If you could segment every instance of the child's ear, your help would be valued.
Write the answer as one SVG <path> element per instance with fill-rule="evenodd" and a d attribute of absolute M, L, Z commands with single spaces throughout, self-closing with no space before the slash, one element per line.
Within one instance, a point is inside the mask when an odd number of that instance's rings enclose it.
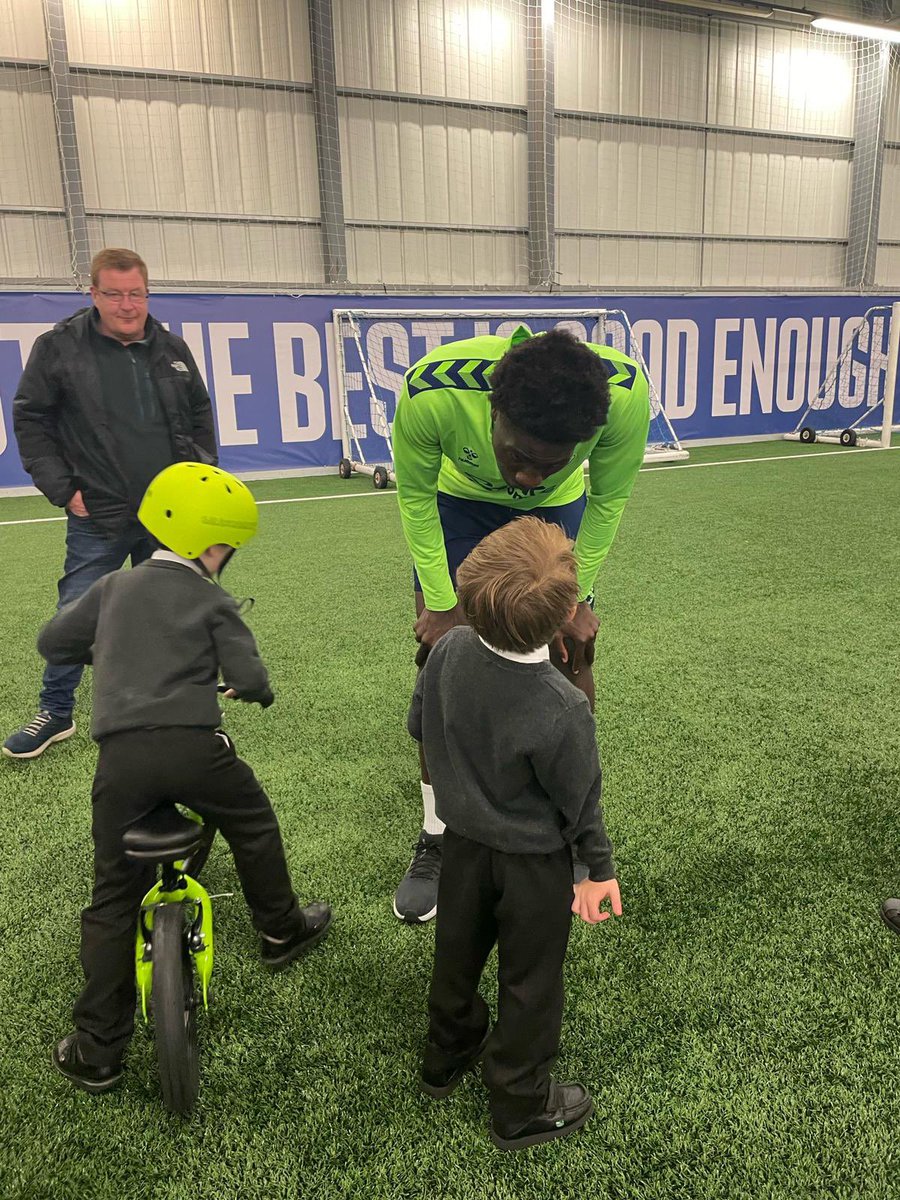
<path fill-rule="evenodd" d="M 578 604 L 576 603 L 571 608 L 566 619 L 566 623 L 571 622 L 574 618 L 577 612 L 578 608 Z"/>

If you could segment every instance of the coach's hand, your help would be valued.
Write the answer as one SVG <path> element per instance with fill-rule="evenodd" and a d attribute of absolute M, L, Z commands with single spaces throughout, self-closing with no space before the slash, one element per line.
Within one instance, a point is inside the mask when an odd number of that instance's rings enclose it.
<path fill-rule="evenodd" d="M 599 621 L 587 601 L 582 601 L 577 605 L 573 619 L 561 628 L 554 639 L 553 650 L 563 664 L 569 663 L 572 674 L 577 675 L 584 666 L 592 664 L 594 643 L 599 626 Z"/>
<path fill-rule="evenodd" d="M 458 604 L 448 611 L 433 611 L 424 609 L 414 624 L 414 631 L 416 639 L 428 652 L 444 634 L 454 627 L 467 623 L 462 607 Z"/>

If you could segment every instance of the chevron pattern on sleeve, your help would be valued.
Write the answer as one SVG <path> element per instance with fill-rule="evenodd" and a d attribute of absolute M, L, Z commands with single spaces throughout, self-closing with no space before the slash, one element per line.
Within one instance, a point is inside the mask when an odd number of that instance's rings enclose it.
<path fill-rule="evenodd" d="M 425 391 L 450 388 L 462 390 L 489 391 L 491 386 L 488 378 L 495 364 L 495 360 L 477 359 L 460 359 L 462 360 L 433 361 L 415 365 L 406 374 L 407 391 L 410 397 Z"/>
<path fill-rule="evenodd" d="M 627 390 L 631 389 L 636 379 L 637 369 L 635 365 L 628 363 L 607 361 L 606 365 L 609 372 L 608 381 L 610 385 L 615 385 Z"/>

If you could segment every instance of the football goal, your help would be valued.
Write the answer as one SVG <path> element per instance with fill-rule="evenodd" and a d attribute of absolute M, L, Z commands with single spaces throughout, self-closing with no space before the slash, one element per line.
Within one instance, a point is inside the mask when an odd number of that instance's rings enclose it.
<path fill-rule="evenodd" d="M 651 421 L 645 460 L 668 461 L 688 458 L 667 417 L 655 381 L 651 378 L 627 314 L 621 309 L 456 309 L 436 310 L 333 309 L 339 400 L 342 412 L 342 456 L 339 473 L 347 479 L 354 471 L 372 476 L 375 487 L 384 488 L 394 477 L 391 433 L 393 417 L 405 370 L 426 353 L 447 342 L 489 334 L 508 336 L 521 324 L 537 334 L 562 325 L 584 341 L 615 346 L 638 362 L 648 379 L 651 407 Z"/>
<path fill-rule="evenodd" d="M 887 448 L 891 444 L 900 339 L 900 303 L 869 307 L 855 327 L 849 327 L 837 359 L 802 413 L 794 430 L 784 435 L 785 439 L 810 444 L 818 442 L 838 444 L 846 447 Z"/>

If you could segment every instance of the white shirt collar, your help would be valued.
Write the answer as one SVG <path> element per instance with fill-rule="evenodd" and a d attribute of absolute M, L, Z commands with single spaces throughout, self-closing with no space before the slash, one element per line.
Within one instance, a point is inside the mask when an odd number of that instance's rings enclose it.
<path fill-rule="evenodd" d="M 479 635 L 479 641 L 494 654 L 500 657 L 514 662 L 525 663 L 532 663 L 549 660 L 550 656 L 549 646 L 545 645 L 528 652 L 517 652 L 500 649 L 492 645 Z"/>
<path fill-rule="evenodd" d="M 167 561 L 187 566 L 203 578 L 208 578 L 206 576 L 196 561 L 182 557 L 168 550 L 160 549 L 152 553 L 153 560 Z"/>

